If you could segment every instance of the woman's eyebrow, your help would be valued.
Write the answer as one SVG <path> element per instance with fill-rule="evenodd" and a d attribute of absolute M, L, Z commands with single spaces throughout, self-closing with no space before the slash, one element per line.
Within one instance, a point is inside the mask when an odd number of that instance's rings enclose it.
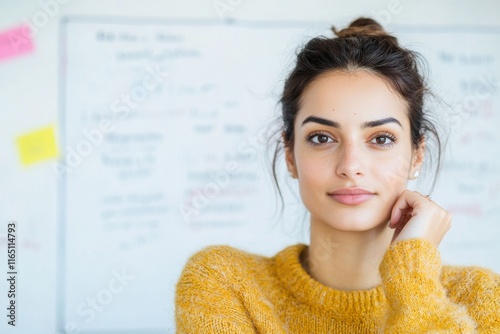
<path fill-rule="evenodd" d="M 398 124 L 401 128 L 403 128 L 402 124 L 396 119 L 392 117 L 387 117 L 389 118 L 386 118 L 378 120 L 366 122 L 361 126 L 362 129 L 370 127 L 375 127 L 383 125 L 389 123 L 394 123 Z"/>
<path fill-rule="evenodd" d="M 338 122 L 319 117 L 315 116 L 309 116 L 302 122 L 301 126 L 303 126 L 307 123 L 312 122 L 332 127 L 337 128 L 341 128 L 340 124 Z M 361 128 L 364 129 L 370 127 L 375 127 L 383 125 L 389 123 L 395 123 L 402 127 L 403 129 L 403 127 L 400 122 L 396 119 L 392 117 L 382 119 L 373 121 L 366 122 L 361 125 Z"/>
<path fill-rule="evenodd" d="M 340 124 L 337 122 L 323 118 L 322 118 L 315 116 L 309 116 L 302 122 L 301 126 L 303 126 L 307 123 L 313 122 L 316 123 L 332 127 L 337 128 L 341 128 Z"/>

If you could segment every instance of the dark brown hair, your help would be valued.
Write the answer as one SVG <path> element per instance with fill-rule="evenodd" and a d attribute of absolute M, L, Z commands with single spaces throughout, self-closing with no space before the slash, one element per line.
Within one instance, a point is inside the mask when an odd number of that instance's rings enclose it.
<path fill-rule="evenodd" d="M 298 53 L 295 66 L 285 81 L 284 88 L 280 101 L 282 108 L 279 133 L 282 135 L 276 144 L 272 162 L 272 172 L 281 199 L 283 199 L 276 172 L 276 165 L 281 151 L 285 148 L 293 149 L 294 135 L 294 123 L 300 107 L 301 99 L 303 93 L 310 83 L 325 72 L 337 70 L 344 71 L 365 70 L 379 76 L 388 82 L 392 89 L 406 101 L 411 131 L 412 146 L 416 149 L 424 138 L 427 142 L 433 137 L 437 145 L 438 154 L 436 171 L 431 189 L 434 188 L 441 163 L 441 158 L 444 147 L 438 131 L 428 114 L 424 110 L 424 102 L 427 96 L 431 94 L 421 72 L 425 64 L 423 58 L 416 52 L 407 49 L 399 44 L 397 38 L 388 34 L 375 20 L 368 18 L 358 18 L 346 28 L 339 31 L 332 27 L 332 31 L 337 37 L 330 38 L 322 36 L 314 38 L 307 42 Z"/>

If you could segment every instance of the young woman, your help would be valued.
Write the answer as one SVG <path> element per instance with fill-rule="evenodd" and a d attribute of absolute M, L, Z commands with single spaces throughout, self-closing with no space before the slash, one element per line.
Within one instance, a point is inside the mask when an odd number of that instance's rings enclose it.
<path fill-rule="evenodd" d="M 500 276 L 482 268 L 442 266 L 437 248 L 450 226 L 452 216 L 428 197 L 406 189 L 408 180 L 417 178 L 423 166 L 426 141 L 432 136 L 440 143 L 438 133 L 423 109 L 427 90 L 419 69 L 416 54 L 399 45 L 396 38 L 387 34 L 378 23 L 361 17 L 331 38 L 319 37 L 308 42 L 298 55 L 296 65 L 286 81 L 281 101 L 283 126 L 282 143 L 289 172 L 298 182 L 301 198 L 310 214 L 310 244 L 290 246 L 271 258 L 251 254 L 226 246 L 210 247 L 194 255 L 187 264 L 177 285 L 176 304 L 177 333 L 500 333 Z"/>

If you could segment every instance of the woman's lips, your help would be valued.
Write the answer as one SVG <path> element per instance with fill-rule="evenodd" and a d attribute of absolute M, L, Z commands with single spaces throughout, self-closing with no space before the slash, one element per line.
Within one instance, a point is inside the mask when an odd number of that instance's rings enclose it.
<path fill-rule="evenodd" d="M 340 188 L 327 194 L 331 197 L 336 201 L 343 204 L 350 205 L 355 205 L 363 203 L 367 201 L 372 198 L 375 194 L 363 188 L 357 187 L 346 187 L 344 188 Z"/>

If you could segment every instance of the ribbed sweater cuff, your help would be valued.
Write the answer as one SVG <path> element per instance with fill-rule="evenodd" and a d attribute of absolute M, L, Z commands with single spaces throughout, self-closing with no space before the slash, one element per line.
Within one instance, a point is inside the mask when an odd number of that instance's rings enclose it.
<path fill-rule="evenodd" d="M 444 297 L 444 291 L 439 280 L 441 272 L 441 261 L 439 253 L 437 249 L 431 242 L 421 239 L 411 239 L 398 242 L 392 245 L 386 253 L 380 266 L 380 272 L 383 283 L 384 291 L 388 299 L 393 305 L 411 307 L 412 305 L 416 307 L 422 306 L 421 304 L 429 301 L 429 297 Z"/>

